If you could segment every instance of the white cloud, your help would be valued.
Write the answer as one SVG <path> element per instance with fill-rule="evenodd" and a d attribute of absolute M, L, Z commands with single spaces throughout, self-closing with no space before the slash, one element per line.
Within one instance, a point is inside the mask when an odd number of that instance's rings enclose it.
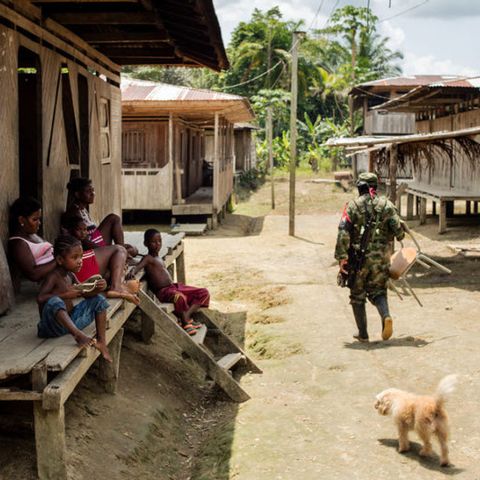
<path fill-rule="evenodd" d="M 402 28 L 393 26 L 390 21 L 384 21 L 379 26 L 379 33 L 383 36 L 389 37 L 388 47 L 393 50 L 398 50 L 402 51 L 406 35 Z"/>
<path fill-rule="evenodd" d="M 403 70 L 404 74 L 409 75 L 418 74 L 416 75 L 428 74 L 451 75 L 461 75 L 467 77 L 472 77 L 479 74 L 479 72 L 470 67 L 458 64 L 449 59 L 439 59 L 432 55 L 418 55 L 412 52 L 405 52 L 405 57 L 403 63 Z"/>

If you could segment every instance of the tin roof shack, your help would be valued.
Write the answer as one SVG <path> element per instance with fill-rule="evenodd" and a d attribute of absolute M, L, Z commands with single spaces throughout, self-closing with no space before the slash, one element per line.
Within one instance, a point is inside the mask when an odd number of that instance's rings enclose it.
<path fill-rule="evenodd" d="M 123 158 L 122 160 L 123 209 L 171 210 L 174 217 L 184 215 L 208 215 L 215 226 L 218 215 L 225 206 L 232 192 L 234 168 L 234 142 L 233 129 L 234 123 L 253 120 L 254 115 L 247 99 L 239 96 L 210 91 L 136 80 L 124 79 L 122 85 Z M 207 144 L 206 138 L 210 131 L 213 141 Z"/>
<path fill-rule="evenodd" d="M 356 86 L 349 92 L 349 102 L 352 112 L 362 109 L 363 124 L 362 135 L 371 136 L 382 136 L 414 134 L 416 130 L 414 112 L 392 111 L 378 107 L 384 103 L 408 93 L 416 88 L 428 85 L 434 82 L 441 82 L 461 78 L 457 76 L 427 75 L 412 75 L 410 76 L 401 76 L 382 79 L 364 83 Z M 368 152 L 360 152 L 353 155 L 352 164 L 355 174 L 372 170 L 372 159 Z M 411 179 L 412 175 L 410 166 L 406 164 L 405 168 L 399 168 L 398 178 Z M 383 168 L 378 173 L 384 178 L 388 178 L 388 172 Z"/>
<path fill-rule="evenodd" d="M 46 1 L 17 1 L 0 0 L 0 103 L 3 107 L 0 122 L 0 137 L 2 141 L 2 173 L 0 177 L 0 244 L 5 244 L 8 234 L 8 209 L 13 200 L 20 195 L 31 195 L 41 200 L 44 212 L 43 236 L 52 241 L 58 230 L 60 212 L 66 207 L 66 184 L 72 175 L 85 175 L 91 177 L 96 185 L 97 198 L 92 210 L 93 216 L 98 218 L 108 213 L 121 211 L 121 121 L 120 70 L 122 64 L 147 63 L 169 65 L 207 66 L 219 70 L 228 66 L 217 21 L 211 0 L 199 2 L 163 1 Z M 1 255 L 0 259 L 2 283 L 8 272 Z M 1 299 L 0 312 L 7 307 Z"/>

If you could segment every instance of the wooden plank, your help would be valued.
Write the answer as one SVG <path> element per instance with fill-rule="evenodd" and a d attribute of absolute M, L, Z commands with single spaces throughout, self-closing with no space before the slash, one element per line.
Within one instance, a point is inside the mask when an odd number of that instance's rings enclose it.
<path fill-rule="evenodd" d="M 225 343 L 232 352 L 238 352 L 242 354 L 245 358 L 247 367 L 249 372 L 256 373 L 262 373 L 262 371 L 248 356 L 244 351 L 232 338 L 225 334 L 218 324 L 216 322 L 210 313 L 208 309 L 203 308 L 196 312 L 195 317 L 201 322 L 206 324 L 208 328 L 215 329 Z"/>
<path fill-rule="evenodd" d="M 61 13 L 51 12 L 50 17 L 62 25 L 146 25 L 153 25 L 157 24 L 158 20 L 157 16 L 151 12 L 86 12 L 78 11 L 76 12 L 65 12 Z"/>
<path fill-rule="evenodd" d="M 0 401 L 37 401 L 42 400 L 42 393 L 40 392 L 10 388 L 0 388 Z"/>
<path fill-rule="evenodd" d="M 231 353 L 224 356 L 220 359 L 217 362 L 218 366 L 226 370 L 229 370 L 241 360 L 245 358 L 244 357 L 241 353 Z"/>
<path fill-rule="evenodd" d="M 66 335 L 55 340 L 56 344 L 57 344 L 48 355 L 45 360 L 49 371 L 63 371 L 81 352 L 76 343 L 71 335 Z M 107 331 L 109 327 L 112 317 L 120 310 L 123 305 L 123 300 L 119 299 L 110 299 L 109 302 L 110 306 L 107 312 Z M 84 329 L 84 334 L 91 336 L 95 336 L 95 322 L 93 321 L 89 326 Z"/>
<path fill-rule="evenodd" d="M 178 233 L 182 232 L 188 235 L 202 235 L 206 232 L 207 226 L 205 222 L 200 224 L 177 224 L 171 228 L 171 233 Z"/>
<path fill-rule="evenodd" d="M 43 393 L 43 408 L 48 410 L 59 409 L 65 402 L 71 394 L 79 382 L 99 355 L 99 351 L 93 348 L 88 348 L 84 357 L 78 357 L 73 360 L 64 371 L 63 371 L 48 384 Z M 106 340 L 108 345 L 136 307 L 129 303 L 124 309 L 117 311 L 111 322 L 111 327 L 106 333 Z"/>
<path fill-rule="evenodd" d="M 250 397 L 242 388 L 238 382 L 234 379 L 225 371 L 218 366 L 213 356 L 204 349 L 195 343 L 189 335 L 181 328 L 177 324 L 169 315 L 155 305 L 155 304 L 145 292 L 140 292 L 140 296 L 141 300 L 140 307 L 144 313 L 160 324 L 163 332 L 174 340 L 192 360 L 198 363 L 205 371 L 208 376 L 234 401 L 241 402 L 248 400 Z"/>

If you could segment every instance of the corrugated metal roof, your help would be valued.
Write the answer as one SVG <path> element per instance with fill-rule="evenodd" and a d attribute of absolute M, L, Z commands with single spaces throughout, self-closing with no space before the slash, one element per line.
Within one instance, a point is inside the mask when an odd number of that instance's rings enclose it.
<path fill-rule="evenodd" d="M 479 79 L 470 79 L 457 75 L 412 75 L 410 76 L 400 76 L 381 79 L 357 85 L 353 88 L 380 87 L 407 87 L 424 86 L 428 85 L 437 86 L 474 87 L 480 86 Z"/>
<path fill-rule="evenodd" d="M 243 97 L 237 95 L 173 85 L 168 84 L 138 80 L 134 80 L 122 77 L 121 85 L 122 101 L 146 101 L 150 100 L 159 102 L 164 101 L 236 101 L 234 100 L 244 101 Z"/>

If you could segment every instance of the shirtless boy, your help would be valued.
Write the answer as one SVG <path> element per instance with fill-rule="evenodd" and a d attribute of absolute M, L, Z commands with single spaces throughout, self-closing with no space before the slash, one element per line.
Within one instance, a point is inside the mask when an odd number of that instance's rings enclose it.
<path fill-rule="evenodd" d="M 41 319 L 38 325 L 38 336 L 42 338 L 57 337 L 70 333 L 82 349 L 92 345 L 99 350 L 103 357 L 108 361 L 112 362 L 106 343 L 105 333 L 106 329 L 106 312 L 109 305 L 106 299 L 99 293 L 105 290 L 106 284 L 105 280 L 98 281 L 95 289 L 88 293 L 83 293 L 74 287 L 76 281 L 73 274 L 79 271 L 82 266 L 82 249 L 80 241 L 72 236 L 62 235 L 57 238 L 54 245 L 54 257 L 57 264 L 56 268 L 46 276 L 42 284 L 37 298 Z M 91 338 L 81 331 L 95 319 L 96 327 L 96 338 Z M 74 307 L 72 300 L 81 297 L 85 298 Z"/>
<path fill-rule="evenodd" d="M 145 269 L 148 285 L 152 291 L 161 302 L 170 302 L 174 303 L 175 308 L 174 312 L 186 332 L 190 335 L 194 335 L 201 325 L 192 321 L 192 314 L 202 307 L 208 307 L 210 296 L 207 289 L 184 285 L 180 283 L 174 283 L 169 273 L 159 255 L 162 245 L 162 241 L 160 231 L 153 229 L 148 229 L 144 234 L 144 245 L 148 248 L 148 253 L 129 273 L 130 278 L 143 268 Z"/>

